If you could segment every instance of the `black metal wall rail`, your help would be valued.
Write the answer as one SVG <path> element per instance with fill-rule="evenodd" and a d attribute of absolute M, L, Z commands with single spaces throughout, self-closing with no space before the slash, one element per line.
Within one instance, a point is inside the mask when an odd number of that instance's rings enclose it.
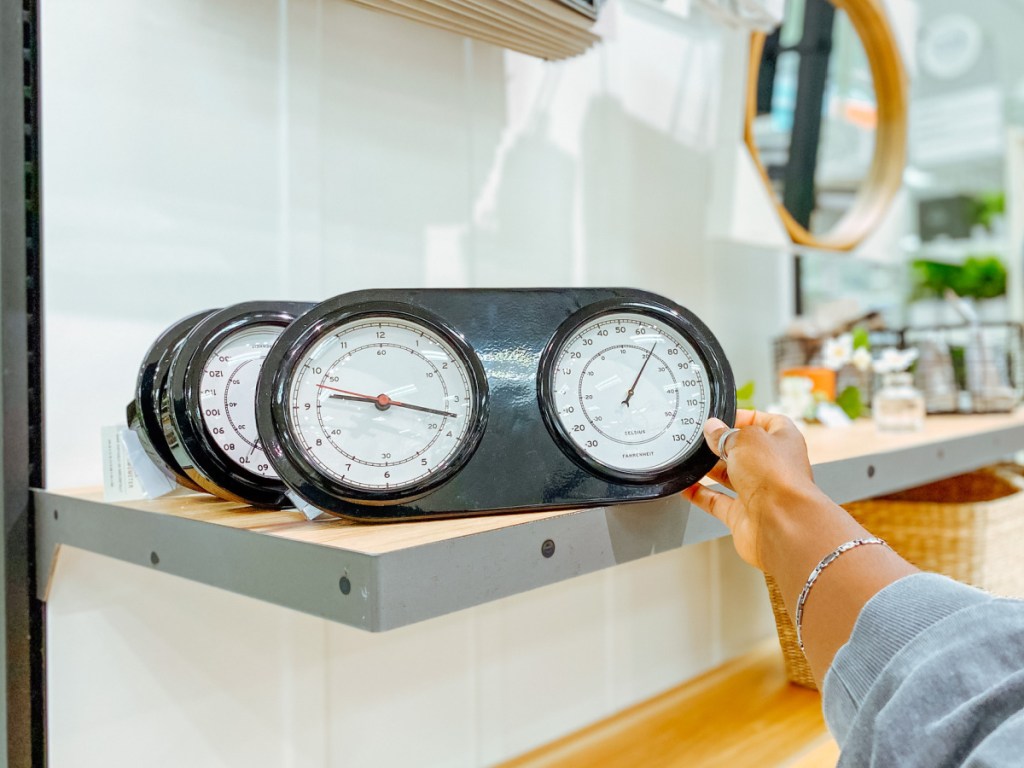
<path fill-rule="evenodd" d="M 2 754 L 2 765 L 14 767 L 46 765 L 42 605 L 34 598 L 34 536 L 29 488 L 43 486 L 43 460 L 41 274 L 39 20 L 37 0 L 0 0 L 0 317 L 0 496 L 3 502 L 3 545 L 0 556 L 5 582 L 3 597 L 4 632 L 2 639 L 5 662 L 1 669 L 5 689 L 3 727 L 7 748 Z"/>

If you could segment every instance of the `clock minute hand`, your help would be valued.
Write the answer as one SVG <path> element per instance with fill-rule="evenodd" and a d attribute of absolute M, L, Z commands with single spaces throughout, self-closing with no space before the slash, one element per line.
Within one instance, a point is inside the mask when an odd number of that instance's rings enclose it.
<path fill-rule="evenodd" d="M 427 407 L 390 400 L 389 403 L 394 406 L 428 413 L 453 418 L 457 418 L 458 414 L 455 413 Z"/>
<path fill-rule="evenodd" d="M 637 375 L 627 393 L 626 398 L 621 402 L 628 407 L 631 399 L 634 394 L 636 385 L 637 385 L 654 351 L 657 342 L 654 342 L 651 348 L 648 352 L 640 369 Z"/>
<path fill-rule="evenodd" d="M 341 400 L 354 400 L 357 402 L 375 402 L 380 410 L 384 411 L 391 407 L 408 409 L 411 411 L 421 411 L 426 414 L 434 414 L 437 416 L 445 416 L 451 419 L 458 419 L 460 414 L 454 414 L 450 411 L 441 411 L 435 408 L 428 408 L 425 406 L 415 406 L 410 402 L 398 402 L 398 400 L 393 400 L 385 394 L 375 397 L 346 394 L 330 394 L 327 396 Z"/>
<path fill-rule="evenodd" d="M 385 410 L 391 406 L 399 407 L 457 419 L 458 414 L 437 409 L 396 401 L 385 394 L 374 396 L 361 394 L 338 389 L 324 385 L 317 385 L 322 389 L 333 390 L 328 398 L 360 402 L 367 402 L 374 403 L 381 410 Z"/>

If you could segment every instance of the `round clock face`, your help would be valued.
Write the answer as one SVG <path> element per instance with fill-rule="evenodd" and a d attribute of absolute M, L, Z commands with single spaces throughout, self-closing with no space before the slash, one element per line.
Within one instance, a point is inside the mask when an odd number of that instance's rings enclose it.
<path fill-rule="evenodd" d="M 256 388 L 263 362 L 271 346 L 284 329 L 281 325 L 260 324 L 243 328 L 229 335 L 218 344 L 206 360 L 200 380 L 200 412 L 203 423 L 212 440 L 238 468 L 264 478 L 276 479 L 277 475 L 267 459 L 257 431 L 255 413 Z"/>
<path fill-rule="evenodd" d="M 964 76 L 976 66 L 984 51 L 984 34 L 980 26 L 969 15 L 955 13 L 939 16 L 924 26 L 919 37 L 918 56 L 924 70 L 934 77 L 941 80 L 951 80 Z"/>
<path fill-rule="evenodd" d="M 483 426 L 486 383 L 474 353 L 451 332 L 412 313 L 375 312 L 347 318 L 320 329 L 286 365 L 285 388 L 287 431 L 289 435 L 286 452 L 347 495 L 378 504 L 415 495 L 444 481 L 467 460 L 479 439 Z"/>
<path fill-rule="evenodd" d="M 171 362 L 163 411 L 164 434 L 171 449 L 186 474 L 203 490 L 225 499 L 268 507 L 279 507 L 287 503 L 284 486 L 266 455 L 257 427 L 255 402 L 262 368 L 271 348 L 289 324 L 309 306 L 301 303 L 256 301 L 237 304 L 210 314 L 191 330 Z"/>
<path fill-rule="evenodd" d="M 590 466 L 620 479 L 645 481 L 678 467 L 703 444 L 702 427 L 710 412 L 711 394 L 708 372 L 691 336 L 668 315 L 629 309 L 605 311 L 564 329 L 556 336 L 545 371 L 547 403 L 541 402 L 560 440 Z"/>

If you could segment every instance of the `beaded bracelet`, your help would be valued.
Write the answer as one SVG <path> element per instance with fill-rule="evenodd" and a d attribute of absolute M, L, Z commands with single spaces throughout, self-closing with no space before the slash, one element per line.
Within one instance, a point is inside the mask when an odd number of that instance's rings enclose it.
<path fill-rule="evenodd" d="M 842 544 L 822 559 L 812 571 L 805 584 L 798 598 L 795 611 L 795 626 L 797 642 L 801 651 L 804 652 L 804 644 L 802 638 L 802 619 L 805 602 L 813 586 L 821 572 L 844 553 L 862 545 L 875 544 L 891 549 L 885 541 L 876 537 L 855 539 Z"/>

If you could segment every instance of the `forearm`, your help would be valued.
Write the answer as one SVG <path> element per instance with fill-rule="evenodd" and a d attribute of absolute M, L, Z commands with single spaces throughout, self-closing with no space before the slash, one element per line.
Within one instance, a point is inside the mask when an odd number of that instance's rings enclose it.
<path fill-rule="evenodd" d="M 790 616 L 794 618 L 797 600 L 811 572 L 823 558 L 844 542 L 872 536 L 844 510 L 817 489 L 812 487 L 797 491 L 789 491 L 759 501 L 760 535 L 760 559 L 765 570 L 778 584 Z M 886 547 L 871 545 L 848 550 L 822 572 L 805 601 L 801 627 L 806 657 L 820 688 L 836 653 L 849 638 L 861 609 L 880 589 L 918 570 Z"/>
<path fill-rule="evenodd" d="M 836 655 L 822 689 L 825 718 L 848 764 L 873 767 L 930 768 L 941 765 L 1020 766 L 1020 745 L 1024 743 L 1024 602 L 998 598 L 936 574 L 920 573 L 885 587 L 863 607 L 849 641 Z"/>

